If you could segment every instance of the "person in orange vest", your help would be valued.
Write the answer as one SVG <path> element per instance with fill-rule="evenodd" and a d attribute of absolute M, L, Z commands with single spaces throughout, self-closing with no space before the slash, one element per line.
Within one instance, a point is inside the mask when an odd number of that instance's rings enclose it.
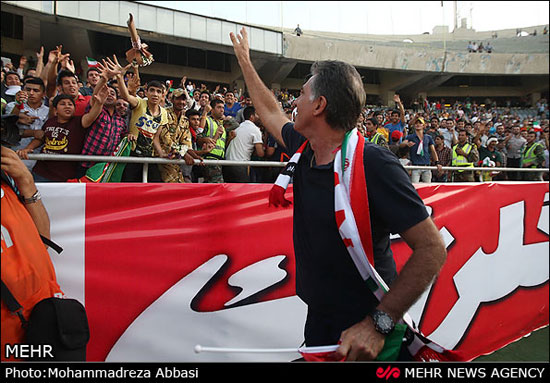
<path fill-rule="evenodd" d="M 53 297 L 60 297 L 64 295 L 56 280 L 56 274 L 47 249 L 40 236 L 50 239 L 50 221 L 46 210 L 41 200 L 41 196 L 28 169 L 14 151 L 2 145 L 1 151 L 1 279 L 23 308 L 23 317 L 28 319 L 31 312 L 36 303 L 46 298 Z M 1 361 L 14 359 L 5 357 L 6 344 L 24 343 L 25 332 L 19 317 L 11 313 L 3 300 L 1 306 Z"/>

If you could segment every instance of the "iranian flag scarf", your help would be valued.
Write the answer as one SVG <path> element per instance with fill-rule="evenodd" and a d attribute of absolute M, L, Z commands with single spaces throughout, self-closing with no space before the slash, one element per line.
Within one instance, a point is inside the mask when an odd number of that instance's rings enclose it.
<path fill-rule="evenodd" d="M 334 162 L 335 209 L 335 217 L 340 235 L 358 271 L 365 282 L 376 297 L 380 301 L 389 288 L 374 268 L 374 261 L 368 198 L 363 158 L 365 139 L 357 130 L 354 129 L 346 134 L 342 146 L 337 150 Z M 382 360 L 396 360 L 401 346 L 405 344 L 413 358 L 418 361 L 453 361 L 462 360 L 458 352 L 446 350 L 424 337 L 415 326 L 407 312 L 396 326 L 394 331 L 386 339 L 384 348 L 377 359 Z M 279 176 L 270 192 L 269 205 L 286 207 L 292 203 L 284 198 L 284 194 L 291 180 L 302 153 L 309 141 L 305 141 L 291 158 L 285 168 Z"/>

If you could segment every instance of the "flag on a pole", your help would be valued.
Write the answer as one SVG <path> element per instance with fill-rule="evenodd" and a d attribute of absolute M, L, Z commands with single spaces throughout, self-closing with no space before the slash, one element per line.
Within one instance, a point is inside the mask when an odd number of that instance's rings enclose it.
<path fill-rule="evenodd" d="M 88 64 L 88 68 L 94 67 L 98 67 L 98 61 L 92 58 L 86 57 L 87 63 Z"/>

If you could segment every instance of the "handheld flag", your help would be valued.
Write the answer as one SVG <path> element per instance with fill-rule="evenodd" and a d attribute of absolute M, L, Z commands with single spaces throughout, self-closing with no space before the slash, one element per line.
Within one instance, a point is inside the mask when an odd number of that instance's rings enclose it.
<path fill-rule="evenodd" d="M 131 63 L 135 66 L 145 66 L 149 65 L 154 61 L 153 56 L 148 50 L 148 44 L 142 43 L 138 34 L 134 21 L 133 15 L 130 12 L 129 17 L 127 23 L 129 32 L 131 37 L 132 46 L 133 47 L 126 52 L 126 57 L 127 61 Z"/>
<path fill-rule="evenodd" d="M 97 60 L 94 59 L 89 57 L 86 57 L 87 62 L 88 66 L 88 68 L 90 68 L 94 67 L 94 68 L 98 67 L 98 63 Z"/>

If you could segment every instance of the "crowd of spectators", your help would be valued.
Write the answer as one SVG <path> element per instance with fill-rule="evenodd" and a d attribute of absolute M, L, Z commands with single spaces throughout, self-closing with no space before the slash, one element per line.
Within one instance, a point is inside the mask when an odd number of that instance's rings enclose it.
<path fill-rule="evenodd" d="M 434 170 L 415 169 L 410 172 L 412 182 L 451 182 L 544 180 L 548 180 L 548 172 L 535 172 L 444 170 L 443 167 L 549 168 L 549 114 L 547 100 L 542 99 L 537 102 L 535 112 L 526 116 L 523 110 L 509 108 L 498 108 L 492 103 L 479 105 L 474 101 L 456 102 L 452 105 L 446 104 L 444 100 L 424 103 L 422 110 L 405 110 L 398 95 L 395 99 L 397 108 L 388 110 L 375 107 L 365 108 L 363 115 L 358 119 L 357 127 L 372 141 L 388 147 L 400 160 L 403 165 L 438 167 Z M 371 120 L 378 122 L 376 129 L 368 128 Z M 385 139 L 379 140 L 376 135 L 382 135 Z"/>
<path fill-rule="evenodd" d="M 483 46 L 483 42 L 479 42 L 479 45 L 477 42 L 473 41 L 469 41 L 467 47 L 469 53 L 484 53 L 482 52 L 492 53 L 493 49 L 492 45 L 489 41 L 484 44 Z"/>
<path fill-rule="evenodd" d="M 205 165 L 195 160 L 212 159 L 221 160 L 285 162 L 290 158 L 283 148 L 265 131 L 248 95 L 243 90 L 229 89 L 220 85 L 211 90 L 204 84 L 198 85 L 184 76 L 178 85 L 162 79 L 142 83 L 138 66 L 120 64 L 116 56 L 108 57 L 88 67 L 82 80 L 75 75 L 75 65 L 69 53 L 58 46 L 45 56 L 43 47 L 37 54 L 37 67 L 29 67 L 27 58 L 22 56 L 17 68 L 7 61 L 2 69 L 2 114 L 16 114 L 21 140 L 15 148 L 38 182 L 59 182 L 83 180 L 93 166 L 93 162 L 33 161 L 28 159 L 28 153 L 97 155 L 109 156 L 120 150 L 118 145 L 125 141 L 130 145 L 130 156 L 184 159 L 184 164 L 161 164 L 148 166 L 148 182 L 274 182 L 282 167 L 221 166 Z M 543 172 L 486 172 L 442 169 L 449 166 L 474 167 L 484 166 L 516 168 L 525 167 L 548 168 L 548 101 L 542 98 L 537 104 L 537 114 L 522 119 L 517 110 L 476 103 L 469 100 L 448 105 L 444 100 L 411 104 L 412 109 L 405 108 L 398 94 L 394 98 L 395 107 L 366 106 L 357 122 L 357 128 L 367 139 L 392 151 L 404 165 L 435 166 L 437 170 L 415 169 L 409 172 L 413 182 L 462 182 L 500 180 L 540 180 L 548 174 Z M 291 120 L 295 116 L 294 101 L 299 94 L 277 89 L 272 92 Z M 144 164 L 127 163 L 121 176 L 121 182 L 141 182 Z"/>

